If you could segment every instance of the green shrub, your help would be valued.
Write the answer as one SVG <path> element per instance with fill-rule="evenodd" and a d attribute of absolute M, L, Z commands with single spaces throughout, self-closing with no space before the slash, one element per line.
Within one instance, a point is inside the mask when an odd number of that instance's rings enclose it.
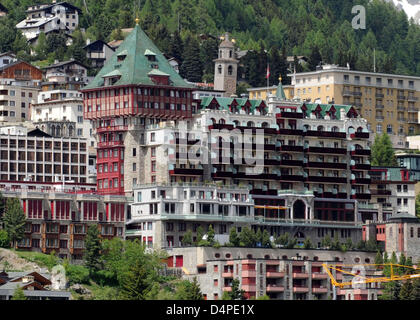
<path fill-rule="evenodd" d="M 66 264 L 64 265 L 66 272 L 66 276 L 69 283 L 69 285 L 76 284 L 89 284 L 89 271 L 86 267 L 78 265 Z"/>
<path fill-rule="evenodd" d="M 0 247 L 3 248 L 10 248 L 10 240 L 6 231 L 4 230 L 0 230 Z"/>

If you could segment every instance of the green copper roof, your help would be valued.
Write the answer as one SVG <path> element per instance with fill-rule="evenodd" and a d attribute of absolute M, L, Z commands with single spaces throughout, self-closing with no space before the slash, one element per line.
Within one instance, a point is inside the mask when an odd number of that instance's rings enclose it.
<path fill-rule="evenodd" d="M 248 100 L 251 105 L 251 109 L 250 110 L 252 114 L 257 106 L 258 107 L 263 101 L 264 100 L 251 100 L 243 98 L 239 98 L 217 97 L 202 97 L 200 105 L 201 109 L 204 109 L 208 107 L 213 100 L 213 99 L 217 99 L 216 100 L 219 105 L 221 109 L 228 110 L 229 112 L 229 107 L 235 99 L 237 103 L 238 108 L 240 108 L 245 105 Z"/>
<path fill-rule="evenodd" d="M 148 49 L 146 49 L 146 51 L 144 53 L 145 56 L 156 56 L 156 54 L 155 53 Z"/>
<path fill-rule="evenodd" d="M 104 86 L 104 76 L 108 75 L 117 70 L 121 73 L 121 78 L 112 86 L 129 85 L 155 85 L 149 76 L 150 72 L 156 70 L 157 64 L 159 71 L 169 77 L 169 82 L 171 86 L 189 88 L 193 88 L 193 86 L 186 83 L 181 77 L 173 68 L 161 52 L 139 26 L 137 25 L 126 38 L 114 54 L 96 76 L 84 89 L 90 89 L 99 88 Z M 154 61 L 150 61 L 144 53 L 148 50 L 156 55 Z M 122 61 L 118 61 L 119 57 L 127 55 Z"/>
<path fill-rule="evenodd" d="M 122 75 L 120 71 L 118 70 L 114 70 L 109 73 L 102 76 L 104 77 L 107 77 L 120 76 Z"/>
<path fill-rule="evenodd" d="M 286 96 L 281 82 L 280 80 L 276 91 L 276 96 L 277 98 L 282 100 L 286 100 Z"/>
<path fill-rule="evenodd" d="M 169 76 L 169 74 L 163 72 L 157 69 L 154 69 L 147 74 L 149 75 L 165 76 Z"/>
<path fill-rule="evenodd" d="M 340 119 L 340 109 L 344 109 L 346 114 L 348 113 L 352 106 L 351 105 L 347 105 L 327 104 L 318 104 L 314 103 L 312 104 L 304 104 L 307 108 L 306 115 L 308 117 L 310 117 L 311 112 L 316 109 L 318 105 L 321 107 L 321 114 L 323 118 L 326 114 L 328 110 L 329 112 L 331 108 L 333 105 L 336 111 L 335 114 L 337 120 L 342 120 L 344 119 Z"/>

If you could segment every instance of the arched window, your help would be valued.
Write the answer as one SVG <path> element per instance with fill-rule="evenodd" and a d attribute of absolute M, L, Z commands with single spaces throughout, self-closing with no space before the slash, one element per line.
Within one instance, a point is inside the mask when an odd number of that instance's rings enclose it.
<path fill-rule="evenodd" d="M 218 73 L 221 74 L 222 72 L 222 67 L 220 64 L 218 67 Z"/>
<path fill-rule="evenodd" d="M 339 128 L 337 126 L 333 126 L 335 127 L 332 127 L 331 131 L 334 132 L 339 132 Z"/>
<path fill-rule="evenodd" d="M 268 128 L 269 126 L 269 124 L 267 122 L 263 122 L 261 126 L 263 128 Z"/>
<path fill-rule="evenodd" d="M 215 119 L 213 118 L 211 118 L 212 123 L 213 125 L 217 123 Z"/>
<path fill-rule="evenodd" d="M 363 128 L 362 127 L 358 127 L 357 130 L 358 134 L 359 133 L 363 132 Z"/>
<path fill-rule="evenodd" d="M 232 75 L 233 73 L 233 68 L 230 64 L 228 67 L 228 75 Z"/>
<path fill-rule="evenodd" d="M 219 121 L 219 124 L 225 124 L 225 121 L 222 117 Z"/>
<path fill-rule="evenodd" d="M 255 126 L 253 121 L 248 121 L 247 126 L 248 127 L 254 127 Z"/>
<path fill-rule="evenodd" d="M 321 125 L 317 127 L 317 131 L 321 131 L 320 132 L 324 131 L 324 127 Z"/>

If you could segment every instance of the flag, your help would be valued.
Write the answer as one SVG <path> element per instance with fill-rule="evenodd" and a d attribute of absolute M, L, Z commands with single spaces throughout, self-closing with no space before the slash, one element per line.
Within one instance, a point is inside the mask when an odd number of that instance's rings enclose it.
<path fill-rule="evenodd" d="M 267 65 L 267 69 L 266 78 L 267 80 L 270 76 L 270 72 L 269 65 Z"/>

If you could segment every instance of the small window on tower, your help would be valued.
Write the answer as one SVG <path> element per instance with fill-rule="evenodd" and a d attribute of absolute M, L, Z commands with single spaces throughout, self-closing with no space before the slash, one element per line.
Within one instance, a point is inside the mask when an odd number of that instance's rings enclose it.
<path fill-rule="evenodd" d="M 222 66 L 220 65 L 219 64 L 218 69 L 219 74 L 223 73 L 222 72 Z"/>
<path fill-rule="evenodd" d="M 228 75 L 232 75 L 233 73 L 233 67 L 230 65 L 228 68 Z"/>

